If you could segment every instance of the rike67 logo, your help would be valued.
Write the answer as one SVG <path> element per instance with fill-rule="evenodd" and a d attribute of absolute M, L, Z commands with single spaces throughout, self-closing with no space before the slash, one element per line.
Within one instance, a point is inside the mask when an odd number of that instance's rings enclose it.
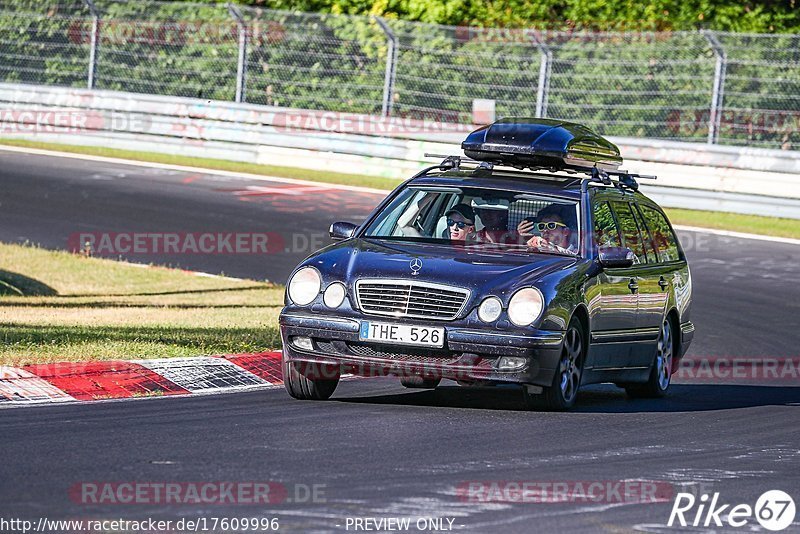
<path fill-rule="evenodd" d="M 733 505 L 721 502 L 719 492 L 715 493 L 711 496 L 704 494 L 697 498 L 691 493 L 678 493 L 672 508 L 667 525 L 672 526 L 691 527 L 708 527 L 712 526 L 745 527 L 754 519 L 764 528 L 771 531 L 781 531 L 793 524 L 796 512 L 795 503 L 791 496 L 780 490 L 771 490 L 762 494 L 757 500 L 754 507 L 747 504 L 741 504 Z"/>

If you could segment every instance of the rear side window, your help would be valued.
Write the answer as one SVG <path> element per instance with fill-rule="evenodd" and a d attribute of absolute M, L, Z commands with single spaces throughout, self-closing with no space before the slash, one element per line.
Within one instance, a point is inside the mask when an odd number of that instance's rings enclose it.
<path fill-rule="evenodd" d="M 638 263 L 642 264 L 647 263 L 647 258 L 637 222 L 633 212 L 629 203 L 617 201 L 611 203 L 615 214 L 619 223 L 624 245 L 632 250 L 637 257 Z"/>
<path fill-rule="evenodd" d="M 636 222 L 639 228 L 647 258 L 647 263 L 658 263 L 658 257 L 655 244 L 650 232 L 645 224 L 643 216 L 638 206 L 634 210 Z"/>
<path fill-rule="evenodd" d="M 613 247 L 621 247 L 622 245 L 617 225 L 608 202 L 599 202 L 594 205 L 593 212 L 593 219 L 595 239 L 598 248 Z"/>
<path fill-rule="evenodd" d="M 646 223 L 652 235 L 652 238 L 660 256 L 660 261 L 664 262 L 677 261 L 681 259 L 676 237 L 664 215 L 659 211 L 651 207 L 642 204 L 640 207 Z"/>

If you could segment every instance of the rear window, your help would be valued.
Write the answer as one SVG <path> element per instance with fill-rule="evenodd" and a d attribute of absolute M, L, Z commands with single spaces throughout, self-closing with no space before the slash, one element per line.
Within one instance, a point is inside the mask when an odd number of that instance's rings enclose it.
<path fill-rule="evenodd" d="M 655 246 L 658 251 L 661 262 L 677 261 L 681 259 L 677 239 L 666 218 L 661 212 L 651 207 L 642 204 L 640 207 L 646 223 L 650 231 Z"/>
<path fill-rule="evenodd" d="M 620 226 L 624 246 L 630 248 L 634 253 L 639 264 L 643 264 L 647 263 L 647 258 L 642 237 L 641 237 L 638 224 L 631 206 L 628 202 L 617 201 L 619 202 L 612 202 L 613 209 L 615 213 Z"/>

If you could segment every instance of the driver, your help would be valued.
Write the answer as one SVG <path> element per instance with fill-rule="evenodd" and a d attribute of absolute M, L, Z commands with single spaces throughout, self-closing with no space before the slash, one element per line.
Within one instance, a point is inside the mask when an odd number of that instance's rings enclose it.
<path fill-rule="evenodd" d="M 408 237 L 423 237 L 424 228 L 420 225 L 419 218 L 420 214 L 431 204 L 436 195 L 430 194 L 425 194 L 425 196 L 419 199 L 406 208 L 406 211 L 398 218 L 397 225 L 401 236 Z"/>

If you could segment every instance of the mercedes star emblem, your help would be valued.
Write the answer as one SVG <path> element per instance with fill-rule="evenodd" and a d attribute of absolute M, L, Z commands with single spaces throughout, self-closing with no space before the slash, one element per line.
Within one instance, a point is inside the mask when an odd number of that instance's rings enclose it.
<path fill-rule="evenodd" d="M 415 258 L 410 262 L 410 266 L 412 273 L 412 275 L 417 275 L 421 269 L 422 267 L 422 262 L 419 258 Z"/>

